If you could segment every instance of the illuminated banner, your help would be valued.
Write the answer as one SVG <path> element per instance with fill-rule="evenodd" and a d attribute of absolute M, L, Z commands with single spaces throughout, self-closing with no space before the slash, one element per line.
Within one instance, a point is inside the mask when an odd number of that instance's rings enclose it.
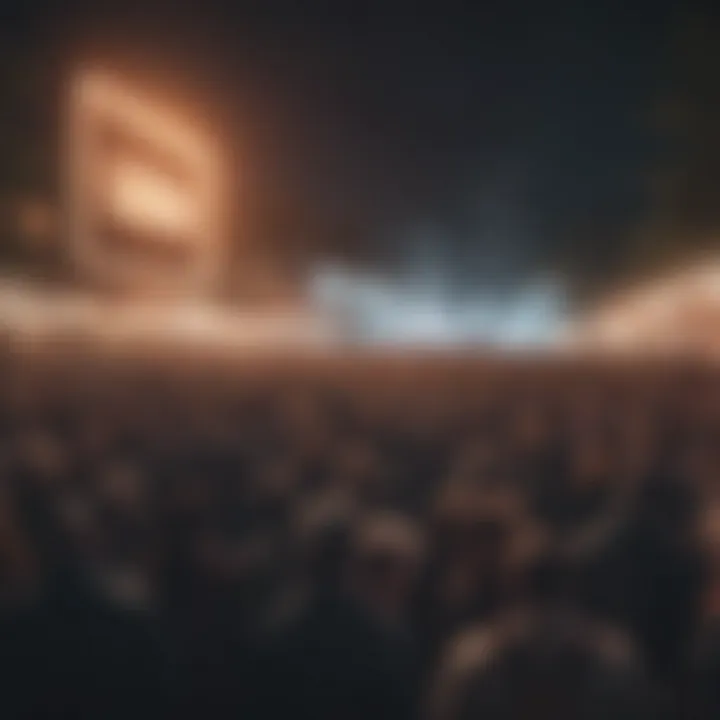
<path fill-rule="evenodd" d="M 98 283 L 125 291 L 170 290 L 183 293 L 205 292 L 216 285 L 223 262 L 223 243 L 220 158 L 216 145 L 169 113 L 145 100 L 105 73 L 81 72 L 72 87 L 68 146 L 70 239 L 73 258 L 79 268 Z"/>

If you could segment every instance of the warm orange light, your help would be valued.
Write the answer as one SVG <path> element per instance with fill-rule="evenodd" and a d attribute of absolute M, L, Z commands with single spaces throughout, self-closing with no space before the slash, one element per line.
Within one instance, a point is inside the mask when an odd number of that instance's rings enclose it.
<path fill-rule="evenodd" d="M 95 70 L 85 70 L 78 73 L 71 88 L 68 144 L 69 194 L 68 203 L 72 251 L 78 264 L 97 279 L 132 287 L 168 286 L 183 292 L 205 291 L 215 286 L 223 266 L 223 192 L 220 154 L 215 142 L 165 108 L 159 107 L 117 80 L 113 75 Z M 111 251 L 102 242 L 107 229 L 102 224 L 108 213 L 126 234 L 151 230 L 156 240 L 176 243 L 184 247 L 183 263 L 175 266 L 153 264 L 154 260 L 129 253 L 125 256 L 116 243 Z M 135 150 L 126 155 L 116 150 L 109 154 L 102 144 L 108 133 Z M 164 159 L 173 169 L 166 176 L 158 159 Z M 184 178 L 182 184 L 175 180 L 178 173 Z"/>
<path fill-rule="evenodd" d="M 596 349 L 625 349 L 631 352 L 653 352 L 714 353 L 715 335 L 714 330 L 720 320 L 720 264 L 708 260 L 700 265 L 681 268 L 668 277 L 658 279 L 613 297 L 607 305 L 576 328 L 576 339 Z"/>
<path fill-rule="evenodd" d="M 216 160 L 211 146 L 189 125 L 181 122 L 166 110 L 155 106 L 136 92 L 125 86 L 110 74 L 98 71 L 87 71 L 79 74 L 77 80 L 76 97 L 82 105 L 123 125 L 132 133 L 154 140 L 160 146 L 169 149 L 189 159 L 197 168 L 209 173 L 214 173 Z"/>
<path fill-rule="evenodd" d="M 193 200 L 188 194 L 173 186 L 163 177 L 137 162 L 121 161 L 116 163 L 111 172 L 110 189 L 110 211 L 116 219 L 138 230 L 158 231 L 166 236 L 182 237 L 189 233 L 197 232 L 198 226 L 197 209 Z"/>

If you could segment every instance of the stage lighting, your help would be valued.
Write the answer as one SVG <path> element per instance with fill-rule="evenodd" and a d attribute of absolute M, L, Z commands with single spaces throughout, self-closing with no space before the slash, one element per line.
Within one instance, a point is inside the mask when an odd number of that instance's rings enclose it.
<path fill-rule="evenodd" d="M 223 265 L 224 233 L 220 152 L 215 141 L 164 107 L 160 107 L 109 73 L 85 69 L 77 73 L 71 86 L 67 156 L 70 248 L 74 264 L 95 283 L 129 291 L 164 289 L 183 294 L 205 293 L 216 286 Z"/>

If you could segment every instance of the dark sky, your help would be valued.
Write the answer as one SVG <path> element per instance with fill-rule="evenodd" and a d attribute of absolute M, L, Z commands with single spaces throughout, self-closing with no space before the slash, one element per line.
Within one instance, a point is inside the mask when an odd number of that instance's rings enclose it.
<path fill-rule="evenodd" d="M 166 73 L 216 123 L 238 175 L 238 234 L 247 243 L 301 256 L 334 253 L 354 257 L 385 258 L 408 252 L 424 237 L 427 246 L 471 277 L 484 273 L 517 274 L 536 267 L 553 266 L 582 238 L 589 249 L 582 255 L 590 266 L 616 253 L 622 229 L 641 218 L 646 198 L 647 173 L 653 167 L 655 139 L 649 129 L 652 107 L 668 75 L 670 45 L 683 5 L 669 0 L 542 3 L 530 0 L 471 3 L 329 2 L 238 2 L 206 0 L 192 4 L 148 2 L 140 3 L 56 3 L 45 8 L 28 3 L 4 4 L 3 34 L 54 71 L 73 56 L 110 50 L 135 61 L 150 75 Z"/>

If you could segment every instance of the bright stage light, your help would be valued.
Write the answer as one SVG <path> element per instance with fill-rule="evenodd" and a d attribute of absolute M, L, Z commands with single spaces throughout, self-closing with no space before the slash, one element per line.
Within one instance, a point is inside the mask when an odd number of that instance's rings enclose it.
<path fill-rule="evenodd" d="M 72 258 L 84 273 L 100 283 L 135 291 L 139 289 L 170 289 L 174 292 L 198 294 L 214 288 L 224 263 L 223 185 L 220 154 L 216 143 L 166 109 L 150 102 L 109 74 L 85 69 L 76 75 L 70 93 L 68 155 L 68 206 Z M 156 251 L 170 247 L 177 251 L 171 254 Z"/>
<path fill-rule="evenodd" d="M 170 183 L 158 173 L 154 173 L 138 162 L 120 161 L 113 167 L 110 192 L 111 212 L 115 218 L 140 231 L 150 231 L 163 232 L 182 237 L 189 230 L 199 226 L 197 209 L 192 197 Z"/>
<path fill-rule="evenodd" d="M 592 314 L 578 322 L 570 338 L 571 343 L 589 350 L 625 352 L 631 354 L 665 353 L 695 356 L 713 356 L 717 355 L 716 328 L 720 319 L 720 266 L 716 262 L 706 261 L 695 266 L 682 267 L 667 277 L 661 277 L 624 292 L 619 292 Z"/>

